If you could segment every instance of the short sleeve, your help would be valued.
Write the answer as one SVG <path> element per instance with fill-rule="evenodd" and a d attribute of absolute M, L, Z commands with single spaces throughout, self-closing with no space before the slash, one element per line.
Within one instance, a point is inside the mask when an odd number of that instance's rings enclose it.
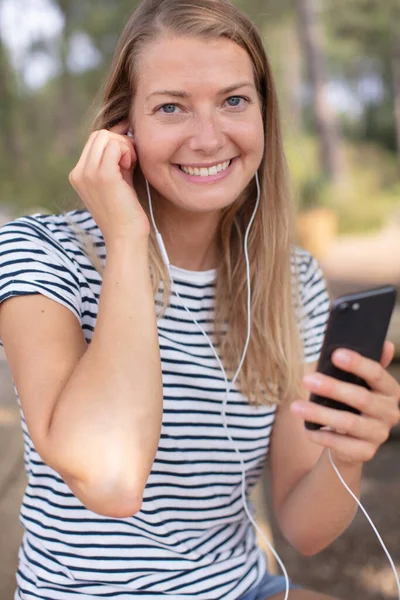
<path fill-rule="evenodd" d="M 298 272 L 299 281 L 299 285 L 301 324 L 300 328 L 304 351 L 304 358 L 305 362 L 310 363 L 318 360 L 321 351 L 329 315 L 330 301 L 324 276 L 317 260 L 307 252 L 303 251 L 303 259 Z"/>
<path fill-rule="evenodd" d="M 78 269 L 49 230 L 32 216 L 18 218 L 0 227 L 0 302 L 14 296 L 41 294 L 61 304 L 71 310 L 80 322 L 82 314 L 82 302 L 80 290 Z M 3 346 L 1 339 L 0 346 Z"/>

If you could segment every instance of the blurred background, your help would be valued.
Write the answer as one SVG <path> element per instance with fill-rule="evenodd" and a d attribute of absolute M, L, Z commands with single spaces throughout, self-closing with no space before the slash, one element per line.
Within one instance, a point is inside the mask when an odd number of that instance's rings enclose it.
<path fill-rule="evenodd" d="M 400 0 L 235 0 L 237 4 L 254 19 L 261 30 L 279 90 L 284 137 L 297 216 L 297 241 L 317 257 L 325 273 L 331 295 L 392 282 L 400 289 Z M 90 131 L 91 120 L 98 106 L 101 89 L 120 31 L 137 2 L 123 0 L 0 0 L 0 224 L 24 214 L 56 212 L 82 207 L 67 178 L 76 163 Z M 397 598 L 393 572 L 365 517 L 359 514 L 347 532 L 327 550 L 312 558 L 299 557 L 280 536 L 269 510 L 268 487 L 263 480 L 254 495 L 260 518 L 273 535 L 277 548 L 295 582 L 346 599 L 372 600 Z M 15 586 L 16 555 L 21 535 L 18 512 L 25 484 L 19 418 L 8 367 L 3 353 L 0 357 L 0 599 L 12 600 Z M 397 430 L 365 470 L 362 499 L 383 537 L 398 567 L 400 563 L 400 528 L 399 519 L 400 489 L 398 463 L 400 440 Z M 400 310 L 397 306 L 388 336 L 395 342 L 400 361 Z M 395 362 L 391 368 L 393 375 L 400 377 L 399 363 Z"/>

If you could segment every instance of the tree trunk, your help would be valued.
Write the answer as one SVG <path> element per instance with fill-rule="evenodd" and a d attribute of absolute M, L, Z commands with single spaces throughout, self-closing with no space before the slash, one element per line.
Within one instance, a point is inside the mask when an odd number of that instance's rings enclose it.
<path fill-rule="evenodd" d="M 15 75 L 12 71 L 9 61 L 7 50 L 0 37 L 0 96 L 1 100 L 0 121 L 0 128 L 2 135 L 3 156 L 10 164 L 15 166 L 20 160 L 20 150 L 18 140 L 18 136 L 15 125 L 16 114 L 15 113 L 15 108 L 17 101 L 16 87 L 14 79 Z"/>
<path fill-rule="evenodd" d="M 320 155 L 322 169 L 334 183 L 341 183 L 344 167 L 340 149 L 338 125 L 336 117 L 328 101 L 327 92 L 327 80 L 325 66 L 322 51 L 321 37 L 322 33 L 316 16 L 314 0 L 296 0 L 298 14 L 299 34 L 305 60 L 307 65 L 309 82 L 311 87 L 316 126 L 320 142 Z"/>
<path fill-rule="evenodd" d="M 292 21 L 283 33 L 284 41 L 286 51 L 284 50 L 283 72 L 285 93 L 285 101 L 287 112 L 285 116 L 285 121 L 288 121 L 292 130 L 297 133 L 301 131 L 302 127 L 301 91 L 302 83 L 302 75 L 300 51 L 298 37 L 295 33 Z"/>
<path fill-rule="evenodd" d="M 397 36 L 394 41 L 392 60 L 393 85 L 394 93 L 394 111 L 396 131 L 397 145 L 397 155 L 400 162 L 400 36 L 397 32 Z"/>
<path fill-rule="evenodd" d="M 60 43 L 60 56 L 61 70 L 59 92 L 59 124 L 60 128 L 58 138 L 58 142 L 68 156 L 74 152 L 75 144 L 75 127 L 76 123 L 75 116 L 74 87 L 74 79 L 68 66 L 68 57 L 70 49 L 70 42 L 73 31 L 72 16 L 74 0 L 58 0 L 56 2 L 64 17 L 64 26 Z"/>

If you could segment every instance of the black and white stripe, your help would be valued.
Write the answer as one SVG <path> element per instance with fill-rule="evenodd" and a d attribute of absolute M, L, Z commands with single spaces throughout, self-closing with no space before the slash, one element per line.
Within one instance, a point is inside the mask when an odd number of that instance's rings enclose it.
<path fill-rule="evenodd" d="M 140 597 L 155 600 L 165 595 L 171 600 L 237 599 L 261 579 L 266 569 L 264 556 L 257 546 L 254 532 L 242 506 L 240 464 L 223 427 L 221 412 L 226 384 L 209 344 L 175 296 L 166 313 L 158 322 L 163 378 L 164 404 L 163 421 L 159 447 L 145 491 L 141 510 L 132 517 L 124 519 L 108 518 L 89 511 L 71 492 L 59 475 L 44 463 L 35 450 L 21 410 L 28 481 L 20 516 L 25 531 L 20 551 L 15 600 L 87 600 L 95 598 L 116 598 L 124 600 Z M 79 320 L 87 341 L 91 340 L 96 321 L 101 279 L 84 253 L 82 244 L 63 215 L 38 214 L 17 219 L 0 228 L 0 302 L 12 296 L 41 293 L 69 308 Z M 256 482 L 266 460 L 276 407 L 252 407 L 235 387 L 230 391 L 227 412 L 229 430 L 245 462 L 248 490 Z M 322 274 L 316 261 L 304 250 L 296 249 L 296 259 L 299 272 L 301 299 L 300 318 L 306 361 L 315 361 L 318 357 L 326 324 L 329 302 Z M 172 267 L 176 288 L 187 306 L 212 339 L 216 271 L 192 272 Z M 105 260 L 105 246 L 100 231 L 89 213 L 81 210 L 68 213 L 71 220 L 94 236 L 100 259 Z"/>

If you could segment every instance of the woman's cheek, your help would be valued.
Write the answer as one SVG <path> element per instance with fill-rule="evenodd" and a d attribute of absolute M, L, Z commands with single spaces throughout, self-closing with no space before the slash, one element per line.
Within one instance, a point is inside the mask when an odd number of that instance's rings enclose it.
<path fill-rule="evenodd" d="M 179 145 L 176 139 L 171 139 L 171 136 L 161 135 L 157 135 L 148 136 L 144 147 L 142 147 L 143 160 L 147 163 L 161 164 L 160 163 L 170 162 L 179 147 Z"/>
<path fill-rule="evenodd" d="M 262 153 L 264 148 L 264 135 L 262 123 L 254 122 L 252 123 L 244 123 L 242 127 L 236 132 L 236 137 L 239 148 L 242 148 L 246 151 L 250 153 Z"/>

